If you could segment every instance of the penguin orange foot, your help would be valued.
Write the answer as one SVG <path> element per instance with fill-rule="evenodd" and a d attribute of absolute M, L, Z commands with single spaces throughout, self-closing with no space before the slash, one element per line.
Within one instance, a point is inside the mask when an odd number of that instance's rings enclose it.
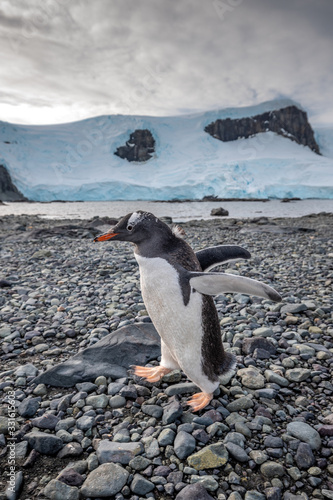
<path fill-rule="evenodd" d="M 187 403 L 192 409 L 192 411 L 198 411 L 202 409 L 208 405 L 212 399 L 213 398 L 213 394 L 209 394 L 204 392 L 201 392 L 194 395 L 193 396 Z"/>
<path fill-rule="evenodd" d="M 152 383 L 153 382 L 158 382 L 161 378 L 172 370 L 161 366 L 150 367 L 134 366 L 133 367 L 135 376 L 136 375 L 144 378 L 148 381 Z"/>

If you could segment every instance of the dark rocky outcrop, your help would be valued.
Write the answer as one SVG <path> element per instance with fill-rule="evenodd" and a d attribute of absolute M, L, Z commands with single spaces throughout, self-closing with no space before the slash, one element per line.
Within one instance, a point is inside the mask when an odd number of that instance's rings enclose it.
<path fill-rule="evenodd" d="M 80 382 L 93 381 L 100 375 L 115 378 L 123 377 L 127 375 L 127 371 L 131 365 L 144 365 L 149 361 L 157 358 L 160 354 L 160 338 L 154 327 L 151 323 L 137 323 L 139 324 L 125 326 L 109 334 L 92 346 L 84 349 L 74 356 L 66 361 L 51 368 L 34 379 L 34 383 L 42 383 L 60 387 L 70 387 Z"/>
<path fill-rule="evenodd" d="M 28 201 L 16 187 L 13 183 L 10 175 L 5 166 L 0 165 L 0 200 L 5 201 Z"/>
<path fill-rule="evenodd" d="M 152 156 L 155 151 L 155 141 L 151 132 L 147 129 L 138 129 L 131 133 L 128 141 L 126 141 L 126 145 L 118 148 L 114 154 L 118 156 L 123 159 L 127 159 L 129 161 L 144 162 L 149 160 Z"/>
<path fill-rule="evenodd" d="M 292 105 L 278 110 L 270 111 L 251 117 L 246 117 L 238 119 L 219 119 L 206 126 L 204 130 L 212 136 L 224 142 L 233 141 L 242 138 L 247 138 L 262 132 L 271 131 L 290 139 L 309 148 L 316 153 L 320 155 L 319 147 L 314 137 L 314 133 L 308 121 L 307 113 Z"/>

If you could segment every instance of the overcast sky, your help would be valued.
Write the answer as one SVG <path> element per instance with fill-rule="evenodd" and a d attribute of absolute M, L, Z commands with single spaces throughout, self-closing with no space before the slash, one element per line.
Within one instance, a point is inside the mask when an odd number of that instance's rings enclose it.
<path fill-rule="evenodd" d="M 0 0 L 0 120 L 22 123 L 37 124 L 66 122 L 103 114 L 119 114 L 171 115 L 215 108 L 250 105 L 279 97 L 289 97 L 298 101 L 308 112 L 312 123 L 333 123 L 333 0 L 69 0 Z"/>

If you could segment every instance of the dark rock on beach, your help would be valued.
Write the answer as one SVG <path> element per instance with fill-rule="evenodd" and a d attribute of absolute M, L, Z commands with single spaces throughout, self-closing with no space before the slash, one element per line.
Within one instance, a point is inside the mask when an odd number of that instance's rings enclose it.
<path fill-rule="evenodd" d="M 128 368 L 132 365 L 143 365 L 152 359 L 156 359 L 160 354 L 160 339 L 153 325 L 151 324 L 141 323 L 139 324 L 126 326 L 108 335 L 94 345 L 83 350 L 65 362 L 50 369 L 37 377 L 33 382 L 48 384 L 53 386 L 70 387 L 80 382 L 95 380 L 97 376 L 102 375 L 109 377 L 118 378 L 124 376 L 126 377 Z"/>
<path fill-rule="evenodd" d="M 218 207 L 220 208 L 215 208 L 211 210 L 211 216 L 228 216 L 229 214 L 228 210 L 227 210 L 222 207 Z"/>

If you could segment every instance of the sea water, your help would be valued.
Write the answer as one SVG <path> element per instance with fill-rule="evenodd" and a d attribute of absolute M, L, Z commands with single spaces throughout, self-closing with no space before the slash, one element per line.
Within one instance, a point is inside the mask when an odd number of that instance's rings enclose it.
<path fill-rule="evenodd" d="M 53 202 L 49 203 L 27 202 L 12 203 L 8 202 L 0 206 L 0 218 L 5 215 L 38 215 L 43 218 L 54 219 L 90 219 L 96 216 L 105 216 L 118 218 L 136 210 L 142 210 L 152 212 L 158 217 L 169 216 L 176 222 L 183 222 L 196 219 L 211 219 L 211 209 L 222 207 L 229 211 L 229 218 L 250 218 L 263 216 L 268 217 L 299 217 L 313 213 L 328 212 L 333 213 L 333 200 L 313 199 L 295 201 L 283 202 L 279 200 L 259 201 L 187 202 L 168 202 L 134 201 L 66 202 Z"/>

